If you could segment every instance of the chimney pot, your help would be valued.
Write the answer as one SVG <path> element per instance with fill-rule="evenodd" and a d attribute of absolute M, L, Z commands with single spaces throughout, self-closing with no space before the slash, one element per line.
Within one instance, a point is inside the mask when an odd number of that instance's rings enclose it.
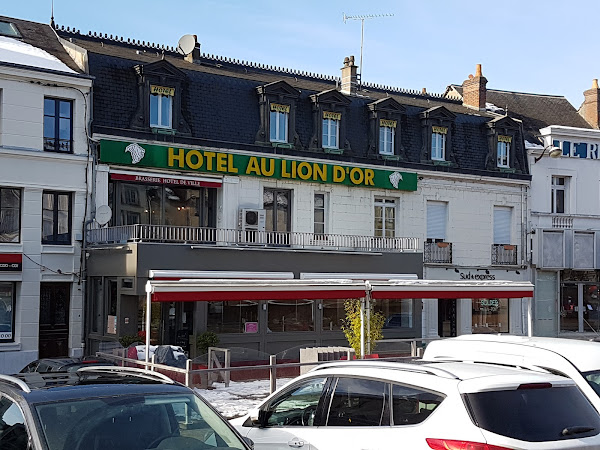
<path fill-rule="evenodd" d="M 481 64 L 477 64 L 476 67 L 476 76 L 481 77 L 482 75 L 482 68 Z"/>
<path fill-rule="evenodd" d="M 599 88 L 598 83 L 598 79 L 593 79 L 592 88 L 593 89 L 597 89 Z"/>
<path fill-rule="evenodd" d="M 425 87 L 423 88 L 422 89 L 422 93 L 424 96 L 427 92 Z"/>

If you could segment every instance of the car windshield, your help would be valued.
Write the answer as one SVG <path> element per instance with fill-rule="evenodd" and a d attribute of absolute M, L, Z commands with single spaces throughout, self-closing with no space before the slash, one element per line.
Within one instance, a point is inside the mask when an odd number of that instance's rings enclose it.
<path fill-rule="evenodd" d="M 83 399 L 39 404 L 35 406 L 49 450 L 98 450 L 103 449 L 122 450 L 171 449 L 197 449 L 216 450 L 233 448 L 242 450 L 246 448 L 239 438 L 219 415 L 194 394 L 141 394 L 135 395 Z"/>
<path fill-rule="evenodd" d="M 588 383 L 589 383 L 599 397 L 600 395 L 600 370 L 594 370 L 596 371 L 591 371 L 583 373 L 583 375 Z"/>

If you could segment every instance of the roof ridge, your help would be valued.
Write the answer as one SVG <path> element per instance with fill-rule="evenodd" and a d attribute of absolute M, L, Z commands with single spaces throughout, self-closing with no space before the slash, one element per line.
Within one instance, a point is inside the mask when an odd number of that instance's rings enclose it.
<path fill-rule="evenodd" d="M 543 97 L 560 98 L 566 99 L 567 98 L 563 95 L 549 94 L 544 94 L 532 93 L 524 92 L 512 91 L 496 89 L 487 89 L 487 92 L 495 92 L 506 93 L 522 95 L 526 95 L 539 97 Z"/>

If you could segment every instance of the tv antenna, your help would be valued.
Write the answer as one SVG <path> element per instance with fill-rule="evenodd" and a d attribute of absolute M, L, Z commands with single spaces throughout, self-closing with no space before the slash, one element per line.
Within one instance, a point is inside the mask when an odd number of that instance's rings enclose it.
<path fill-rule="evenodd" d="M 363 85 L 362 84 L 363 60 L 363 54 L 364 32 L 364 21 L 367 19 L 373 19 L 383 17 L 390 17 L 394 15 L 393 13 L 374 14 L 362 15 L 347 15 L 343 12 L 343 21 L 345 24 L 347 20 L 361 20 L 361 41 L 360 52 L 359 71 L 360 75 L 359 80 L 359 86 Z"/>

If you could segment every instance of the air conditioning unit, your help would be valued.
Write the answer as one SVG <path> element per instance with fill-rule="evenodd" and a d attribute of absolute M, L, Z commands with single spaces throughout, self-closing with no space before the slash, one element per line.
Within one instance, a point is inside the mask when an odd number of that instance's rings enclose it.
<path fill-rule="evenodd" d="M 243 231 L 249 230 L 256 231 L 265 231 L 266 227 L 266 214 L 265 210 L 257 209 L 243 208 L 240 212 L 240 229 Z"/>
<path fill-rule="evenodd" d="M 266 242 L 266 235 L 265 231 L 266 227 L 266 214 L 265 210 L 259 209 L 244 208 L 240 210 L 239 230 L 241 230 L 240 241 L 246 243 L 253 243 L 260 244 Z"/>

